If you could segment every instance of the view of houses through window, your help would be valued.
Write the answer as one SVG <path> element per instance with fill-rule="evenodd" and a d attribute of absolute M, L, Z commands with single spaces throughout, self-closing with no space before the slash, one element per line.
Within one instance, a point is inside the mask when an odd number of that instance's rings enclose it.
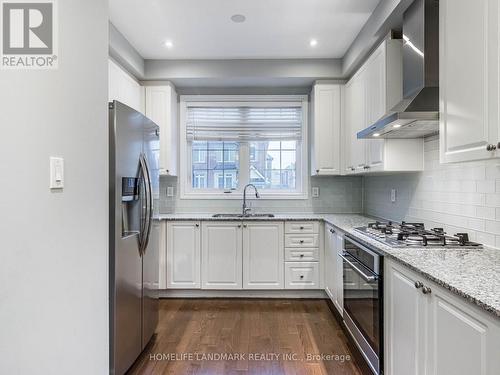
<path fill-rule="evenodd" d="M 236 189 L 238 186 L 239 162 L 239 154 L 240 146 L 238 142 L 229 142 L 195 141 L 192 144 L 192 187 L 196 189 Z"/>
<path fill-rule="evenodd" d="M 192 189 L 222 189 L 227 190 L 238 189 L 240 168 L 245 168 L 249 173 L 249 182 L 254 184 L 260 189 L 292 190 L 296 188 L 296 181 L 297 141 L 266 141 L 250 142 L 192 141 Z M 241 152 L 248 151 L 248 158 L 241 158 Z M 239 166 L 242 159 L 247 160 L 247 165 Z"/>

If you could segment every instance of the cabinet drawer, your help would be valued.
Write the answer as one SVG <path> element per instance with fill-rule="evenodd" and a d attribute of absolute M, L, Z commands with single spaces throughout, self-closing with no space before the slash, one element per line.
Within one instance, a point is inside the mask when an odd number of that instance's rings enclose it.
<path fill-rule="evenodd" d="M 286 222 L 285 225 L 285 233 L 296 234 L 304 233 L 315 234 L 319 233 L 319 223 L 317 222 Z"/>
<path fill-rule="evenodd" d="M 285 288 L 290 289 L 319 289 L 319 262 L 285 262 Z"/>
<path fill-rule="evenodd" d="M 285 247 L 306 248 L 319 247 L 319 234 L 285 234 Z"/>
<path fill-rule="evenodd" d="M 285 248 L 285 261 L 298 261 L 302 262 L 307 261 L 307 262 L 312 261 L 319 261 L 319 248 L 306 248 L 302 249 L 292 248 Z"/>

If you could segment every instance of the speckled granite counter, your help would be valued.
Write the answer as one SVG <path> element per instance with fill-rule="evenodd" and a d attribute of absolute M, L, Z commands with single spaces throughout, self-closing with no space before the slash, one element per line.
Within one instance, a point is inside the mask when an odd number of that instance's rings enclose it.
<path fill-rule="evenodd" d="M 354 230 L 355 227 L 363 226 L 374 219 L 363 215 L 347 214 L 280 214 L 272 218 L 214 218 L 209 214 L 174 214 L 170 215 L 160 215 L 158 219 L 173 220 L 219 220 L 223 221 L 240 220 L 322 220 L 351 235 L 361 241 L 377 249 L 385 255 L 403 264 L 454 293 L 477 305 L 500 319 L 500 250 L 490 249 L 472 249 L 468 250 L 452 249 L 434 249 L 418 247 L 406 248 L 391 248 Z"/>

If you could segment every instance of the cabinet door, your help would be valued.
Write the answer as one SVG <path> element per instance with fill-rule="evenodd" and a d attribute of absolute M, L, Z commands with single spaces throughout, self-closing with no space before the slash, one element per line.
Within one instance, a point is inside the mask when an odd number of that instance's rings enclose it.
<path fill-rule="evenodd" d="M 334 304 L 337 308 L 340 314 L 343 315 L 343 260 L 340 256 L 343 250 L 343 237 L 340 233 L 336 233 L 335 238 L 335 245 L 336 252 L 333 252 L 332 256 L 334 257 L 336 267 L 335 268 L 334 281 L 333 286 L 336 290 L 335 296 Z"/>
<path fill-rule="evenodd" d="M 242 224 L 237 222 L 204 222 L 202 225 L 202 289 L 242 289 Z"/>
<path fill-rule="evenodd" d="M 500 155 L 498 151 L 487 151 L 486 147 L 490 144 L 496 145 L 499 141 L 499 64 L 499 0 L 441 0 L 439 4 L 440 10 L 440 115 L 440 142 L 441 162 L 456 162 L 492 158 Z"/>
<path fill-rule="evenodd" d="M 201 255 L 200 250 L 200 226 L 199 222 L 178 222 L 175 221 L 167 223 L 167 254 L 166 258 L 167 266 L 167 282 L 166 284 L 167 288 L 190 289 L 196 289 L 200 288 L 200 259 Z"/>
<path fill-rule="evenodd" d="M 365 108 L 365 92 L 364 71 L 360 71 L 346 86 L 346 129 L 347 135 L 346 140 L 349 144 L 349 152 L 348 161 L 346 164 L 348 174 L 349 173 L 363 172 L 366 164 L 366 141 L 362 139 L 357 139 L 357 133 L 364 128 L 366 123 Z"/>
<path fill-rule="evenodd" d="M 432 293 L 427 297 L 430 301 L 428 316 L 430 323 L 430 332 L 426 347 L 428 351 L 428 370 L 426 374 L 431 375 L 451 374 L 458 375 L 491 375 L 500 373 L 500 357 L 498 351 L 500 347 L 500 324 L 492 318 L 487 318 L 470 305 L 437 286 L 432 286 Z"/>
<path fill-rule="evenodd" d="M 325 247 L 325 290 L 328 295 L 333 303 L 334 303 L 336 299 L 337 290 L 335 286 L 336 268 L 336 260 L 337 256 L 335 240 L 335 231 L 331 225 L 325 225 L 325 239 L 324 243 Z"/>
<path fill-rule="evenodd" d="M 163 174 L 177 176 L 177 161 L 178 145 L 179 141 L 178 136 L 177 111 L 177 95 L 173 87 L 169 86 L 149 86 L 145 88 L 146 108 L 146 116 L 156 123 L 160 128 L 160 173 Z"/>
<path fill-rule="evenodd" d="M 386 65 L 385 42 L 374 52 L 367 64 L 365 75 L 366 85 L 365 89 L 366 101 L 366 112 L 367 122 L 366 127 L 374 123 L 386 114 L 387 110 L 386 105 Z M 383 164 L 384 139 L 377 140 L 366 140 L 366 148 L 367 166 L 372 168 Z"/>
<path fill-rule="evenodd" d="M 426 299 L 420 288 L 416 288 L 415 283 L 421 281 L 413 274 L 387 260 L 385 271 L 385 310 L 384 314 L 385 340 L 385 373 L 389 375 L 420 375 L 425 374 L 425 357 L 424 348 L 427 326 L 425 318 L 425 307 Z M 448 373 L 444 372 L 440 374 L 452 374 L 453 372 Z"/>
<path fill-rule="evenodd" d="M 140 112 L 144 112 L 142 104 L 142 88 L 139 83 L 117 64 L 113 60 L 108 60 L 108 78 L 109 82 L 108 91 L 108 97 L 109 101 L 117 100 Z"/>
<path fill-rule="evenodd" d="M 332 175 L 340 174 L 340 118 L 341 94 L 340 85 L 319 84 L 314 86 L 313 91 L 313 116 L 314 120 L 312 126 L 313 130 L 312 157 L 312 175 L 325 174 Z"/>
<path fill-rule="evenodd" d="M 281 222 L 250 222 L 243 224 L 243 287 L 246 289 L 283 289 L 284 285 L 284 224 Z"/>

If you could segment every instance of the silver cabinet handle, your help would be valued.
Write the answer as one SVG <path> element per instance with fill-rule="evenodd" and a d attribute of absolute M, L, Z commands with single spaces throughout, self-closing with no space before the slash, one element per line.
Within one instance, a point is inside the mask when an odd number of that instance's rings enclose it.
<path fill-rule="evenodd" d="M 336 232 L 332 229 L 330 229 L 328 230 L 332 233 L 334 233 Z"/>
<path fill-rule="evenodd" d="M 420 281 L 416 281 L 414 285 L 415 285 L 415 288 L 419 289 L 423 287 L 423 283 Z"/>
<path fill-rule="evenodd" d="M 423 293 L 426 294 L 431 294 L 432 291 L 431 288 L 427 287 L 423 287 L 422 290 Z"/>
<path fill-rule="evenodd" d="M 243 228 L 247 228 L 247 224 L 245 224 L 244 223 Z"/>
<path fill-rule="evenodd" d="M 486 150 L 489 151 L 495 151 L 497 148 L 497 146 L 493 144 L 489 144 L 486 146 Z"/>
<path fill-rule="evenodd" d="M 195 227 L 199 228 L 197 227 L 201 226 L 197 223 L 195 225 Z"/>
<path fill-rule="evenodd" d="M 243 226 L 240 224 L 238 224 L 237 227 L 240 228 Z"/>
<path fill-rule="evenodd" d="M 377 277 L 373 275 L 368 275 L 355 265 L 343 255 L 339 254 L 338 255 L 350 266 L 360 275 L 367 281 L 373 281 L 377 279 Z"/>

